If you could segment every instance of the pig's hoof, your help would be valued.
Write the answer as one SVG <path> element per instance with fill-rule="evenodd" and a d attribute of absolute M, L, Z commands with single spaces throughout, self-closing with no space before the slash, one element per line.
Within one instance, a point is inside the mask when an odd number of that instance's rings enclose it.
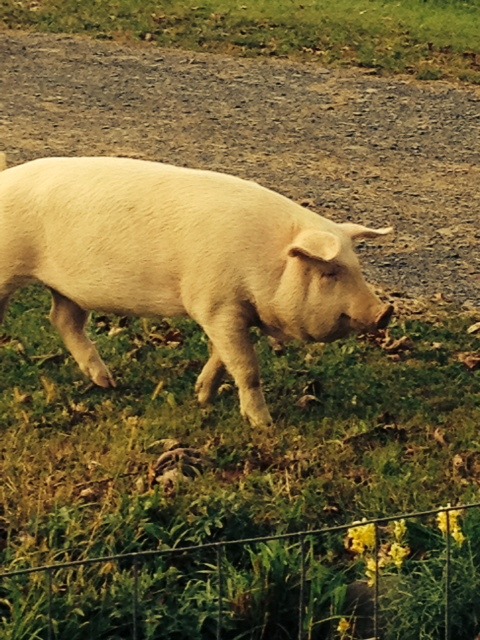
<path fill-rule="evenodd" d="M 241 409 L 241 413 L 244 419 L 248 420 L 249 423 L 254 427 L 267 427 L 273 425 L 273 420 L 267 408 L 254 412 Z"/>
<path fill-rule="evenodd" d="M 269 427 L 273 426 L 273 420 L 271 416 L 265 417 L 258 417 L 244 416 L 249 422 L 253 427 Z"/>
<path fill-rule="evenodd" d="M 252 426 L 256 427 L 265 426 L 269 426 L 273 424 L 272 418 L 266 404 L 261 388 L 257 387 L 244 389 L 239 391 L 240 399 L 240 407 L 242 416 L 249 421 Z"/>
<path fill-rule="evenodd" d="M 116 384 L 112 376 L 106 367 L 105 367 L 102 362 L 99 366 L 98 364 L 90 366 L 86 372 L 87 376 L 98 386 L 104 388 L 115 388 Z"/>
<path fill-rule="evenodd" d="M 195 386 L 195 390 L 197 397 L 198 402 L 201 407 L 205 406 L 211 403 L 214 393 L 212 390 L 211 386 L 208 385 L 201 381 L 198 381 Z"/>
<path fill-rule="evenodd" d="M 93 377 L 92 376 L 92 381 L 98 386 L 102 387 L 103 388 L 115 388 L 116 384 L 114 380 L 108 372 L 107 375 L 101 375 Z"/>

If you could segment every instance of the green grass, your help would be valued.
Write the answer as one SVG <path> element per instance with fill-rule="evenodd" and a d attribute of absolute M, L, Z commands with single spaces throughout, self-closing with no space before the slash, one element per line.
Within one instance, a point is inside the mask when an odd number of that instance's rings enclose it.
<path fill-rule="evenodd" d="M 392 326 L 392 336 L 411 338 L 405 350 L 392 354 L 371 341 L 353 338 L 324 347 L 293 345 L 274 353 L 265 339 L 257 340 L 266 394 L 276 422 L 274 428 L 258 430 L 245 425 L 239 416 L 237 393 L 229 385 L 210 409 L 199 409 L 194 398 L 194 383 L 208 352 L 202 332 L 190 321 L 146 323 L 95 316 L 90 327 L 101 352 L 116 374 L 118 388 L 109 392 L 93 387 L 84 379 L 47 321 L 48 299 L 44 292 L 32 287 L 18 297 L 8 314 L 2 348 L 2 385 L 0 397 L 3 479 L 1 503 L 14 531 L 33 518 L 48 517 L 51 507 L 76 505 L 81 487 L 108 482 L 118 497 L 135 490 L 136 481 L 146 477 L 147 468 L 172 441 L 200 449 L 210 462 L 194 483 L 182 486 L 178 496 L 203 496 L 205 491 L 231 489 L 243 496 L 255 519 L 243 532 L 248 535 L 270 525 L 298 528 L 323 522 L 329 507 L 335 506 L 334 521 L 345 521 L 358 515 L 375 516 L 432 506 L 445 501 L 470 500 L 478 496 L 475 482 L 466 481 L 476 470 L 475 457 L 479 455 L 480 381 L 478 371 L 471 371 L 458 360 L 457 354 L 478 350 L 478 336 L 466 332 L 470 319 L 454 315 L 428 323 L 412 319 Z M 463 461 L 457 476 L 453 473 L 452 459 L 457 454 Z"/>
<path fill-rule="evenodd" d="M 4 0 L 0 5 L 0 23 L 9 28 L 32 28 L 50 32 L 84 33 L 101 38 L 131 38 L 150 41 L 159 45 L 249 55 L 292 56 L 318 60 L 324 64 L 353 64 L 389 72 L 412 72 L 425 79 L 448 77 L 477 82 L 480 78 L 479 64 L 480 48 L 478 33 L 480 6 L 477 0 L 404 0 L 397 2 L 386 0 L 340 0 L 336 2 L 279 0 L 206 0 L 200 3 L 193 0 L 108 0 L 100 2 L 93 0 L 37 0 Z"/>
<path fill-rule="evenodd" d="M 429 320 L 404 319 L 391 326 L 392 340 L 409 336 L 405 346 L 388 351 L 388 345 L 356 338 L 326 346 L 294 344 L 275 352 L 264 338 L 256 339 L 267 398 L 277 424 L 269 429 L 252 429 L 240 419 L 236 392 L 228 386 L 209 410 L 197 407 L 192 388 L 208 352 L 200 329 L 187 320 L 146 322 L 94 315 L 90 331 L 117 378 L 118 388 L 109 392 L 90 387 L 48 324 L 48 294 L 33 286 L 16 297 L 7 315 L 2 339 L 0 533 L 0 562 L 8 569 L 128 552 L 295 531 L 438 506 L 478 500 L 480 476 L 480 377 L 459 361 L 459 353 L 478 353 L 478 334 L 466 332 L 476 318 L 460 316 L 453 310 L 429 314 Z M 248 554 L 237 552 L 227 558 L 229 638 L 284 638 L 296 635 L 291 611 L 298 596 L 298 547 L 256 547 Z M 169 566 L 161 559 L 142 570 L 144 638 L 212 638 L 218 592 L 212 556 Z M 54 609 L 60 637 L 124 638 L 131 616 L 131 572 L 116 566 L 59 573 Z M 317 636 L 324 623 L 337 625 L 348 582 L 364 573 L 363 563 L 346 559 L 341 536 L 311 547 L 309 591 Z M 5 639 L 45 638 L 46 601 L 44 577 L 0 585 L 0 620 L 4 617 Z M 434 554 L 428 565 L 424 550 L 401 578 L 401 589 L 436 602 L 442 558 Z M 197 449 L 201 459 L 191 474 L 178 475 L 165 484 L 155 462 L 162 453 L 178 446 Z M 458 559 L 459 566 L 473 565 L 466 589 L 474 588 L 480 555 L 467 545 Z M 387 603 L 392 619 L 413 619 L 392 597 Z M 417 593 L 410 583 L 416 570 L 426 574 Z M 433 535 L 429 524 L 429 548 L 441 549 L 439 533 Z M 441 627 L 443 616 L 440 604 L 431 614 Z M 417 530 L 409 544 L 414 548 L 424 545 Z M 286 599 L 282 611 L 269 609 L 281 596 Z M 463 590 L 457 587 L 459 603 L 470 602 Z M 472 514 L 469 527 L 477 527 L 478 514 Z M 415 613 L 426 630 L 432 623 Z M 413 598 L 403 598 L 411 609 L 416 609 Z M 465 613 L 474 621 L 475 610 Z"/>

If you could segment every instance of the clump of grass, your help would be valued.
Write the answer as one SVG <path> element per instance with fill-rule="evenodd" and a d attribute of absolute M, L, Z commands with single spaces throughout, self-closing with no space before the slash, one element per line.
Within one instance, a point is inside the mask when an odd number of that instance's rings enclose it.
<path fill-rule="evenodd" d="M 287 0 L 234 2 L 230 0 L 207 0 L 200 5 L 192 0 L 171 0 L 167 2 L 128 0 L 97 2 L 90 0 L 79 3 L 69 0 L 45 0 L 38 2 L 6 0 L 0 9 L 0 21 L 8 27 L 31 27 L 45 31 L 76 33 L 86 32 L 96 37 L 111 38 L 126 35 L 162 45 L 252 55 L 298 56 L 317 59 L 324 63 L 355 64 L 389 72 L 413 72 L 424 78 L 451 77 L 479 82 L 478 57 L 480 53 L 476 26 L 479 18 L 478 4 L 473 0 L 395 2 L 343 0 L 333 3 L 304 2 L 300 4 Z"/>

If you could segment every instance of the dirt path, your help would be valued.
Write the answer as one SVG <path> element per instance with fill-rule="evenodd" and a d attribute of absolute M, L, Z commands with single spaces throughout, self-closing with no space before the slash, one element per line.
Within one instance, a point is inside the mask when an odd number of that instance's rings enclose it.
<path fill-rule="evenodd" d="M 433 296 L 439 293 L 466 307 L 480 307 L 480 89 L 442 83 L 421 83 L 405 78 L 386 79 L 354 70 L 328 70 L 315 66 L 279 61 L 234 59 L 222 56 L 146 48 L 135 48 L 68 37 L 0 31 L 0 148 L 6 151 L 11 165 L 45 155 L 110 154 L 138 157 L 229 172 L 258 181 L 337 220 L 352 220 L 374 225 L 394 224 L 397 231 L 392 241 L 363 249 L 366 274 L 381 286 L 408 296 Z"/>

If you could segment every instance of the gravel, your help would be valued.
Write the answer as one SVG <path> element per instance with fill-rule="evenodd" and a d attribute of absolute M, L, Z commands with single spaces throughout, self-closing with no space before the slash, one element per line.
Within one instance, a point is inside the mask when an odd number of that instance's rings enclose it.
<path fill-rule="evenodd" d="M 460 308 L 480 308 L 480 88 L 443 82 L 420 82 L 406 76 L 381 78 L 370 72 L 353 69 L 326 69 L 318 65 L 270 59 L 239 59 L 226 56 L 160 49 L 152 45 L 124 45 L 75 37 L 0 31 L 0 149 L 6 151 L 9 165 L 50 155 L 122 155 L 223 171 L 258 181 L 337 221 L 349 220 L 377 226 L 394 225 L 396 234 L 384 242 L 358 247 L 367 276 L 381 288 L 398 297 L 450 300 Z"/>

